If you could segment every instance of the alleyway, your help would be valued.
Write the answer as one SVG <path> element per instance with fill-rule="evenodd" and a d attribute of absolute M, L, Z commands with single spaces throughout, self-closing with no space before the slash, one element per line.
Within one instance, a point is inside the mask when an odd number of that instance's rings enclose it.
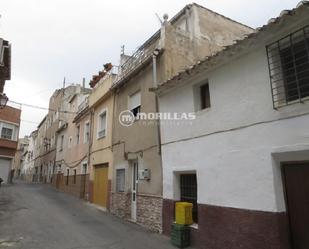
<path fill-rule="evenodd" d="M 81 249 L 85 248 L 90 249 L 106 248 L 111 249 L 125 248 L 146 249 L 158 248 L 162 249 L 174 248 L 166 237 L 148 232 L 136 225 L 121 220 L 108 214 L 98 210 L 87 203 L 63 193 L 58 192 L 48 185 L 34 184 L 16 183 L 11 186 L 5 186 L 0 188 L 0 248 L 49 249 Z"/>

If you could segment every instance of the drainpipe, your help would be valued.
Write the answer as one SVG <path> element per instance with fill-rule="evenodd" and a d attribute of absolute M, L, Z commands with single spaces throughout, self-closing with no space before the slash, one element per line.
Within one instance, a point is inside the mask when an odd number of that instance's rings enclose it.
<path fill-rule="evenodd" d="M 159 55 L 159 51 L 157 48 L 153 53 L 153 88 L 157 88 L 158 84 L 157 79 L 157 56 Z M 157 120 L 157 125 L 158 143 L 158 154 L 161 155 L 161 139 L 160 124 L 160 120 Z M 156 108 L 155 110 L 158 114 L 159 110 L 159 103 L 157 94 L 155 94 L 155 102 Z"/>
<path fill-rule="evenodd" d="M 162 186 L 163 180 L 163 165 L 161 153 L 161 135 L 160 124 L 160 120 L 159 118 L 156 122 L 157 126 L 158 144 L 158 154 L 160 158 L 161 174 L 161 196 L 163 196 L 163 184 Z M 153 87 L 156 88 L 158 87 L 157 74 L 157 56 L 159 55 L 159 51 L 157 48 L 153 53 Z M 156 92 L 154 92 L 155 94 L 155 98 L 156 112 L 159 113 L 159 101 L 158 96 Z"/>

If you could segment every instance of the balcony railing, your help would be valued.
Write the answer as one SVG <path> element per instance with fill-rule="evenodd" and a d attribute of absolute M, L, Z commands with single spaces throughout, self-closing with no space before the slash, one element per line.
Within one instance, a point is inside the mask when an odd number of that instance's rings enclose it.
<path fill-rule="evenodd" d="M 141 47 L 130 56 L 123 64 L 119 66 L 119 71 L 117 76 L 114 81 L 114 84 L 116 84 L 121 80 L 125 78 L 133 72 L 136 68 L 142 64 L 151 57 L 156 48 L 158 43 L 155 41 L 153 42 L 152 42 L 146 46 L 144 45 Z"/>
<path fill-rule="evenodd" d="M 88 106 L 89 102 L 89 98 L 87 97 L 86 97 L 81 104 L 79 104 L 78 108 L 77 113 L 80 113 L 82 111 Z"/>

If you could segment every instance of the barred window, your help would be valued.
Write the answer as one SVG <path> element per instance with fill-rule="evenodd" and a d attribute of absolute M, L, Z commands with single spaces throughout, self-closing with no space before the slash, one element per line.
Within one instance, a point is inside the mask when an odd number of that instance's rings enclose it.
<path fill-rule="evenodd" d="M 125 190 L 125 169 L 117 169 L 116 172 L 116 191 L 119 192 L 124 192 Z"/>
<path fill-rule="evenodd" d="M 193 215 L 193 220 L 196 224 L 198 221 L 198 216 L 197 197 L 197 181 L 196 174 L 181 174 L 180 177 L 180 197 L 181 201 L 193 203 L 193 210 L 192 217 Z"/>
<path fill-rule="evenodd" d="M 297 102 L 301 102 L 308 98 L 309 100 L 309 26 L 307 26 L 267 46 L 267 52 L 272 92 L 274 109 L 275 108 L 288 105 Z"/>
<path fill-rule="evenodd" d="M 1 131 L 1 138 L 12 140 L 13 133 L 13 129 L 9 128 L 3 127 Z"/>

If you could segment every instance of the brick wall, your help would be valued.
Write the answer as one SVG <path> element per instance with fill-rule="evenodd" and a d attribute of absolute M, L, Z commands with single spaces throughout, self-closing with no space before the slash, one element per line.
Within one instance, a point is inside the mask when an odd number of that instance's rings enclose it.
<path fill-rule="evenodd" d="M 0 110 L 0 120 L 7 121 L 18 124 L 20 124 L 20 119 L 21 111 L 22 110 L 18 109 L 8 106 L 6 106 L 6 107 Z"/>

